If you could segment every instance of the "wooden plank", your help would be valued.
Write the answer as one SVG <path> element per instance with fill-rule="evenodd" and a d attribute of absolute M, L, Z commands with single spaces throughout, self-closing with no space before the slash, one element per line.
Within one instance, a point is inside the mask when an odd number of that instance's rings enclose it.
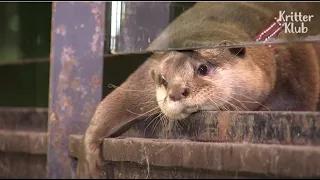
<path fill-rule="evenodd" d="M 47 171 L 46 167 L 47 141 L 47 128 L 48 108 L 19 107 L 1 107 L 0 112 L 0 178 L 9 179 L 19 178 L 36 179 L 46 178 Z"/>
<path fill-rule="evenodd" d="M 194 142 L 183 140 L 161 140 L 149 139 L 130 138 L 126 139 L 105 139 L 103 149 L 103 156 L 105 161 L 130 161 L 145 165 L 147 164 L 168 167 L 181 167 L 212 170 L 217 171 L 226 171 L 247 172 L 284 177 L 302 178 L 303 177 L 320 177 L 320 150 L 318 147 L 306 146 L 276 145 L 225 143 L 216 143 Z"/>
<path fill-rule="evenodd" d="M 274 144 L 310 145 L 320 145 L 320 112 L 236 112 L 224 111 L 226 112 L 205 112 L 194 115 L 183 121 L 176 121 L 171 127 L 166 124 L 163 125 L 153 118 L 149 118 L 147 121 L 142 119 L 138 122 L 122 136 L 131 137 L 135 137 L 169 139 L 188 139 L 196 141 L 211 142 L 236 142 L 240 143 L 244 142 L 251 143 Z"/>
<path fill-rule="evenodd" d="M 46 177 L 47 172 L 46 167 L 46 155 L 44 154 L 33 154 L 31 155 L 27 153 L 11 152 L 0 152 L 0 178 L 3 179 L 45 179 Z"/>
<path fill-rule="evenodd" d="M 144 165 L 150 165 L 170 168 L 171 167 L 182 167 L 192 169 L 202 169 L 216 171 L 227 171 L 243 173 L 254 173 L 274 177 L 292 177 L 290 178 L 320 177 L 320 148 L 316 146 L 275 145 L 242 143 L 221 143 L 195 142 L 186 140 L 133 138 L 118 139 L 116 138 L 105 138 L 103 145 L 103 157 L 105 161 L 114 162 L 132 162 Z M 79 147 L 81 136 L 70 136 L 73 141 L 73 147 L 69 147 L 69 154 L 73 156 L 77 155 L 76 149 Z"/>
<path fill-rule="evenodd" d="M 69 138 L 68 142 L 69 140 L 68 148 L 69 156 L 74 157 L 78 157 L 78 153 L 80 152 L 78 152 L 80 148 L 81 138 L 82 140 L 83 135 L 71 135 L 70 134 Z"/>
<path fill-rule="evenodd" d="M 19 130 L 24 131 L 43 132 L 47 132 L 48 120 L 48 109 L 46 108 L 42 108 L 20 107 L 1 107 L 0 110 L 0 130 L 10 130 L 15 131 Z"/>
<path fill-rule="evenodd" d="M 137 163 L 131 162 L 113 162 L 109 164 L 108 163 L 107 168 L 114 171 L 107 172 L 107 178 L 110 179 L 217 179 L 224 178 L 228 179 L 232 178 L 235 179 L 260 178 L 264 178 L 265 176 L 258 174 L 249 173 L 227 172 L 215 171 L 211 171 L 200 169 L 193 169 L 178 167 L 163 167 L 151 165 L 142 165 Z"/>
<path fill-rule="evenodd" d="M 16 131 L 12 131 L 0 130 L 0 151 L 5 152 L 12 152 L 25 153 L 39 155 L 46 155 L 47 151 L 47 133 L 45 132 L 38 132 Z"/>

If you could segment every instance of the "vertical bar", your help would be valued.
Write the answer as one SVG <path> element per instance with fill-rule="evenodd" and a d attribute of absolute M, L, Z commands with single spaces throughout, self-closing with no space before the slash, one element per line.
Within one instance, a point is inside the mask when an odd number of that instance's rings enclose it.
<path fill-rule="evenodd" d="M 105 2 L 54 2 L 52 10 L 52 30 L 51 35 L 52 41 L 50 59 L 51 57 L 50 76 L 49 115 L 48 130 L 48 142 L 47 162 L 48 178 L 75 178 L 75 161 L 70 158 L 68 154 L 68 138 L 70 134 L 83 134 L 95 109 L 96 105 L 100 102 L 102 94 L 102 74 L 103 64 L 104 44 Z"/>
<path fill-rule="evenodd" d="M 133 2 L 121 1 L 119 2 L 113 1 L 114 7 L 119 11 L 113 11 L 113 16 L 119 16 L 114 18 L 111 26 L 112 30 L 112 40 L 110 48 L 111 53 L 115 54 L 120 53 L 131 53 L 145 51 L 148 47 L 151 42 L 169 25 L 170 21 L 170 4 L 173 2 Z"/>

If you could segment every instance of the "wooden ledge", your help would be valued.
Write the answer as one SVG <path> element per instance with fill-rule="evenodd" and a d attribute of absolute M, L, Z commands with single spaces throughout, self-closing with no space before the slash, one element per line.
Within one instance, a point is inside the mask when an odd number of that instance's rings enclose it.
<path fill-rule="evenodd" d="M 235 112 L 226 112 L 205 112 L 195 115 L 184 121 L 179 121 L 175 123 L 174 127 L 169 128 L 161 125 L 162 124 L 150 117 L 148 121 L 142 120 L 133 125 L 124 135 L 126 137 L 136 137 L 160 139 L 190 139 L 195 141 L 212 142 L 223 142 L 240 143 L 245 142 L 259 144 L 305 145 L 320 145 L 320 112 Z"/>
<path fill-rule="evenodd" d="M 0 130 L 0 151 L 5 152 L 17 152 L 21 153 L 38 154 L 45 155 L 47 152 L 47 133 L 43 132 L 38 132 L 18 131 L 14 131 Z"/>
<path fill-rule="evenodd" d="M 48 109 L 46 108 L 21 107 L 0 107 L 0 130 L 17 131 L 17 130 L 22 131 L 38 131 L 45 132 L 47 131 L 48 123 Z"/>
<path fill-rule="evenodd" d="M 174 167 L 179 167 L 195 169 L 202 169 L 216 171 L 247 172 L 261 174 L 266 176 L 299 178 L 312 177 L 320 177 L 320 148 L 315 146 L 272 145 L 262 144 L 238 143 L 220 143 L 196 142 L 185 140 L 152 139 L 140 138 L 126 138 L 122 139 L 112 138 L 106 138 L 103 143 L 103 157 L 106 162 L 132 162 L 149 166 Z M 77 157 L 79 147 L 82 136 L 76 135 L 69 136 L 69 152 L 71 156 Z"/>

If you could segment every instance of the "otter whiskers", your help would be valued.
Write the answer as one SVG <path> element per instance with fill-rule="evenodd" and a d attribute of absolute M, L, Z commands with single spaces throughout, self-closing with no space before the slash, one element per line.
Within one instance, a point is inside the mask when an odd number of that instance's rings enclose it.
<path fill-rule="evenodd" d="M 160 112 L 162 111 L 158 112 L 159 114 L 149 122 L 144 130 L 144 135 L 146 132 L 146 130 L 150 125 L 151 124 L 156 120 L 157 120 L 157 118 L 161 117 L 162 113 Z M 148 119 L 147 117 L 146 121 Z M 150 117 L 150 116 L 149 115 L 149 117 Z"/>
<path fill-rule="evenodd" d="M 236 93 L 232 92 L 233 94 L 242 96 L 249 99 L 249 100 L 253 100 L 251 101 L 243 101 L 241 102 L 254 103 L 260 105 L 263 107 L 264 107 L 270 112 L 272 111 L 267 107 L 255 100 L 243 94 Z"/>
<path fill-rule="evenodd" d="M 150 91 L 150 89 L 141 90 L 131 89 L 127 89 L 120 86 L 117 86 L 112 84 L 108 84 L 109 89 L 110 88 L 119 89 L 126 91 L 132 91 L 141 92 Z"/>

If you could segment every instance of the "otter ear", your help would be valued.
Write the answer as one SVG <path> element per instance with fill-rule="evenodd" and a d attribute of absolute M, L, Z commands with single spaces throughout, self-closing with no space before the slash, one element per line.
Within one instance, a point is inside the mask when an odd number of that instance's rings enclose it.
<path fill-rule="evenodd" d="M 149 74 L 153 81 L 155 81 L 156 77 L 155 79 L 155 70 L 153 69 L 152 68 L 149 72 Z"/>
<path fill-rule="evenodd" d="M 238 47 L 236 48 L 229 48 L 229 52 L 234 55 L 241 58 L 244 58 L 246 52 L 246 48 L 244 47 Z"/>

